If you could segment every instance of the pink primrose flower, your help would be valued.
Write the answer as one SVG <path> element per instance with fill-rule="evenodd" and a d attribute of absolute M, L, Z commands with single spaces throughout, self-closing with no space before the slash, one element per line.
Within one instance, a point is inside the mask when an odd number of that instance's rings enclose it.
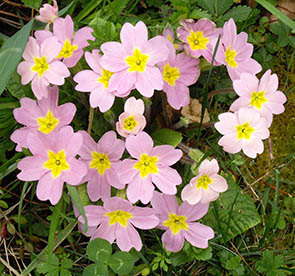
<path fill-rule="evenodd" d="M 223 33 L 222 38 L 220 42 L 216 56 L 216 60 L 225 65 L 228 71 L 230 77 L 233 81 L 239 79 L 241 73 L 249 73 L 254 75 L 262 70 L 261 65 L 255 60 L 251 58 L 253 51 L 253 45 L 247 42 L 248 37 L 247 33 L 243 32 L 237 35 L 237 29 L 234 21 L 235 20 L 231 19 L 225 23 L 223 27 Z"/>
<path fill-rule="evenodd" d="M 250 108 L 241 108 L 235 113 L 227 112 L 223 113 L 218 116 L 219 122 L 215 123 L 215 127 L 223 136 L 218 142 L 219 145 L 223 146 L 224 151 L 231 153 L 236 153 L 242 150 L 247 156 L 252 158 L 256 158 L 257 153 L 260 154 L 264 151 L 264 146 L 262 140 L 269 137 L 269 131 L 267 127 L 267 123 L 266 119 L 261 117 L 259 113 L 254 110 Z"/>
<path fill-rule="evenodd" d="M 194 246 L 200 248 L 208 248 L 208 240 L 214 238 L 214 231 L 208 226 L 202 224 L 195 221 L 203 217 L 208 211 L 209 203 L 204 204 L 200 203 L 195 205 L 191 205 L 184 201 L 179 207 L 176 196 L 161 194 L 159 192 L 155 192 L 151 202 L 152 206 L 160 220 L 159 229 L 166 230 L 162 237 L 162 242 L 167 251 L 177 252 L 181 250 L 185 239 Z"/>
<path fill-rule="evenodd" d="M 90 205 L 85 207 L 86 216 L 88 221 L 88 225 L 90 230 L 86 235 L 91 236 L 91 240 L 97 238 L 101 238 L 107 240 L 111 243 L 116 242 L 121 251 L 128 251 L 133 247 L 138 251 L 140 251 L 142 247 L 142 241 L 135 227 L 141 229 L 152 229 L 158 225 L 159 221 L 152 208 L 132 206 L 130 202 L 121 198 L 115 197 L 106 199 L 103 206 L 98 206 Z M 83 227 L 84 220 L 82 216 L 80 216 L 79 221 Z M 98 229 L 93 230 L 94 226 Z"/>
<path fill-rule="evenodd" d="M 59 59 L 63 59 L 63 63 L 69 68 L 74 67 L 83 55 L 83 48 L 89 46 L 88 40 L 96 40 L 91 34 L 94 30 L 90 27 L 84 27 L 80 29 L 74 33 L 74 23 L 71 17 L 67 14 L 66 18 L 58 18 L 54 21 L 53 26 L 53 34 L 49 31 L 43 31 L 45 30 L 35 32 L 35 36 L 38 41 L 42 41 L 47 38 L 52 36 L 56 37 L 61 44 L 62 44 L 62 48 L 56 56 Z"/>
<path fill-rule="evenodd" d="M 33 156 L 24 157 L 18 164 L 18 169 L 22 171 L 17 175 L 18 179 L 25 181 L 33 181 L 38 180 L 36 194 L 39 200 L 50 200 L 51 204 L 55 205 L 61 197 L 63 189 L 64 182 L 75 186 L 80 184 L 83 177 L 87 171 L 85 164 L 81 161 L 76 159 L 76 156 L 83 142 L 83 138 L 81 134 L 73 132 L 72 126 L 66 126 L 57 131 L 52 132 L 47 135 L 40 132 L 29 133 L 27 140 L 29 148 Z"/>
<path fill-rule="evenodd" d="M 135 88 L 145 97 L 150 97 L 154 94 L 154 89 L 158 90 L 162 90 L 163 86 L 163 80 L 159 69 L 155 65 L 159 62 L 164 61 L 168 55 L 168 51 L 165 45 L 165 38 L 161 36 L 156 36 L 149 40 L 148 39 L 148 32 L 147 28 L 143 22 L 139 21 L 134 28 L 130 23 L 125 23 L 122 28 L 120 33 L 121 43 L 117 42 L 106 42 L 101 45 L 101 49 L 104 54 L 101 60 L 102 66 L 111 72 L 115 72 L 110 79 L 109 86 L 112 91 L 116 91 L 120 94 L 124 95 Z"/>
<path fill-rule="evenodd" d="M 195 22 L 191 19 L 187 20 L 183 20 L 179 23 L 183 26 L 178 27 L 177 32 L 179 40 L 186 44 L 183 45 L 185 49 L 188 54 L 196 58 L 202 56 L 210 63 L 211 63 L 213 56 L 214 49 L 218 39 L 219 34 L 221 33 L 221 29 L 216 29 L 216 25 L 208 19 L 204 18 Z M 214 62 L 215 65 L 220 65 L 215 62 Z"/>
<path fill-rule="evenodd" d="M 214 201 L 218 198 L 220 192 L 225 192 L 228 188 L 227 182 L 222 176 L 218 175 L 219 167 L 216 159 L 210 160 L 204 160 L 200 165 L 197 176 L 191 179 L 190 183 L 183 188 L 181 195 L 182 200 L 187 202 L 192 205 L 199 203 L 199 202 L 204 203 L 208 203 Z"/>
<path fill-rule="evenodd" d="M 136 100 L 135 97 L 132 97 L 127 99 L 124 106 L 124 111 L 119 117 L 119 122 L 116 123 L 116 129 L 119 134 L 124 137 L 126 137 L 130 134 L 132 134 L 136 135 L 138 133 L 143 130 L 146 125 L 146 120 L 144 116 L 143 117 L 144 109 L 144 102 L 140 99 Z"/>
<path fill-rule="evenodd" d="M 27 138 L 29 133 L 39 131 L 45 134 L 48 134 L 54 131 L 58 130 L 64 126 L 68 125 L 72 121 L 76 111 L 76 106 L 72 103 L 68 103 L 58 106 L 58 87 L 56 86 L 49 88 L 49 94 L 47 98 L 43 98 L 36 103 L 34 100 L 25 97 L 20 100 L 21 107 L 13 110 L 14 117 L 17 122 L 26 126 L 14 131 L 11 136 L 11 140 L 17 144 L 16 151 L 22 151 L 22 147 L 28 148 Z"/>
<path fill-rule="evenodd" d="M 183 44 L 179 43 L 175 43 L 174 40 L 175 42 L 175 37 L 174 32 L 170 25 L 168 24 L 164 29 L 162 35 L 172 43 L 173 43 L 174 47 L 177 51 L 180 51 L 184 49 L 184 48 Z"/>
<path fill-rule="evenodd" d="M 19 64 L 17 68 L 17 72 L 21 75 L 21 83 L 25 85 L 32 81 L 32 90 L 34 94 L 39 100 L 43 97 L 47 97 L 49 84 L 62 85 L 64 84 L 64 79 L 70 76 L 70 73 L 66 66 L 60 61 L 56 59 L 56 58 L 62 47 L 62 46 L 54 36 L 44 40 L 40 46 L 33 37 L 30 37 L 23 54 L 24 61 Z"/>
<path fill-rule="evenodd" d="M 278 78 L 276 74 L 271 74 L 271 70 L 267 70 L 259 81 L 255 75 L 244 73 L 241 74 L 240 79 L 233 82 L 233 86 L 235 91 L 240 97 L 235 101 L 233 103 L 230 108 L 231 111 L 238 111 L 242 107 L 249 107 L 255 109 L 263 117 L 267 120 L 267 126 L 270 127 L 273 118 L 273 114 L 279 114 L 284 112 L 284 108 L 283 104 L 287 101 L 287 99 L 284 93 L 278 90 Z"/>
<path fill-rule="evenodd" d="M 174 148 L 169 145 L 162 145 L 154 147 L 152 138 L 146 132 L 141 132 L 136 135 L 129 135 L 126 139 L 126 148 L 129 153 L 135 159 L 127 159 L 123 160 L 120 175 L 120 177 L 124 183 L 128 183 L 127 191 L 127 197 L 130 202 L 134 203 L 139 199 L 143 204 L 147 204 L 153 197 L 154 189 L 153 182 L 163 193 L 170 194 L 176 194 L 177 191 L 176 186 L 182 183 L 182 179 L 176 170 L 169 167 L 180 159 L 182 155 L 182 151 Z"/>
<path fill-rule="evenodd" d="M 39 14 L 40 12 L 40 15 L 35 17 L 36 19 L 37 20 L 45 23 L 49 23 L 49 24 L 54 22 L 54 21 L 58 16 L 58 6 L 56 0 L 53 0 L 54 5 L 52 6 L 49 4 L 44 4 L 40 9 Z"/>
<path fill-rule="evenodd" d="M 196 82 L 200 74 L 200 70 L 198 66 L 199 62 L 199 59 L 193 58 L 184 53 L 176 54 L 174 47 L 170 48 L 169 55 L 167 60 L 158 64 L 161 71 L 164 82 L 163 91 L 167 94 L 168 103 L 175 109 L 179 109 L 183 106 L 189 105 L 190 101 L 189 90 L 188 86 Z"/>
<path fill-rule="evenodd" d="M 123 189 L 125 185 L 119 178 L 119 172 L 121 167 L 121 163 L 120 159 L 125 149 L 124 141 L 116 138 L 116 133 L 113 131 L 109 131 L 104 134 L 96 144 L 88 133 L 84 131 L 79 131 L 83 138 L 83 144 L 79 150 L 80 160 L 84 162 L 88 169 L 87 173 L 81 182 L 88 182 L 87 187 L 87 192 L 89 197 L 92 201 L 96 201 L 101 198 L 104 201 L 111 196 L 111 186 L 112 186 L 118 189 Z"/>

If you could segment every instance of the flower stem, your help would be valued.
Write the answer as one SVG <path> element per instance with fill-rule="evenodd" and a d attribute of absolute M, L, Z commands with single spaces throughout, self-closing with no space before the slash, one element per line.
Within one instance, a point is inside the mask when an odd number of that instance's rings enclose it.
<path fill-rule="evenodd" d="M 89 120 L 88 127 L 87 131 L 90 136 L 92 128 L 94 113 L 94 108 L 90 107 L 89 116 Z"/>

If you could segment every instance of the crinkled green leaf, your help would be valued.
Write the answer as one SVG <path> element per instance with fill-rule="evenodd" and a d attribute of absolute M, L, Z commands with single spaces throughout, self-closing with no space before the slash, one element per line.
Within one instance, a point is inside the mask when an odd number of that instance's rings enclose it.
<path fill-rule="evenodd" d="M 97 239 L 91 241 L 88 245 L 86 251 L 89 258 L 90 259 L 95 262 L 98 262 L 107 263 L 112 253 L 112 248 L 109 242 L 106 240 L 98 238 L 95 238 Z"/>
<path fill-rule="evenodd" d="M 209 226 L 213 228 L 215 232 L 221 231 L 219 234 L 223 234 L 226 241 L 227 241 L 244 232 L 251 228 L 260 223 L 260 218 L 253 200 L 250 196 L 244 193 L 241 189 L 235 182 L 234 178 L 229 175 L 223 175 L 226 179 L 229 187 L 227 191 L 221 194 L 216 203 L 217 208 L 215 210 L 213 204 L 210 204 L 209 210 L 207 214 L 203 219 L 204 223 Z"/>
<path fill-rule="evenodd" d="M 151 135 L 155 143 L 155 145 L 171 145 L 175 147 L 182 141 L 182 135 L 181 133 L 170 129 L 162 128 L 163 129 L 158 129 L 154 132 Z"/>
<path fill-rule="evenodd" d="M 218 0 L 217 3 L 216 12 L 218 16 L 219 16 L 225 13 L 233 4 L 233 0 Z"/>
<path fill-rule="evenodd" d="M 52 255 L 51 257 L 51 261 L 49 264 L 48 260 L 48 256 L 47 255 L 45 261 L 39 262 L 39 264 L 37 266 L 37 270 L 39 273 L 43 273 L 45 274 L 50 273 L 54 275 L 56 272 L 58 276 L 59 268 L 59 260 L 57 256 L 56 255 Z"/>
<path fill-rule="evenodd" d="M 109 261 L 109 265 L 114 272 L 120 275 L 121 274 L 127 274 L 131 272 L 134 266 L 135 259 L 134 258 L 130 253 L 126 252 L 117 252 L 113 255 L 112 255 Z"/>
<path fill-rule="evenodd" d="M 28 40 L 34 19 L 27 23 L 24 27 L 11 37 L 7 39 L 0 50 L 0 65 L 1 63 L 0 72 L 0 95 L 1 95 L 12 74 L 15 70 L 17 66 L 21 59 L 23 52 Z"/>
<path fill-rule="evenodd" d="M 35 10 L 39 9 L 41 4 L 42 0 L 21 0 L 24 4 L 26 6 L 33 9 L 37 9 Z"/>
<path fill-rule="evenodd" d="M 208 12 L 204 10 L 198 9 L 195 8 L 195 10 L 194 8 L 190 14 L 189 18 L 195 19 L 199 19 L 204 18 L 212 19 L 212 17 Z"/>
<path fill-rule="evenodd" d="M 246 20 L 248 16 L 249 16 L 251 12 L 251 8 L 247 6 L 236 6 L 238 7 L 234 7 L 231 9 L 226 13 L 224 15 L 223 19 L 226 21 L 230 19 L 231 18 L 233 18 L 235 22 L 240 22 Z"/>

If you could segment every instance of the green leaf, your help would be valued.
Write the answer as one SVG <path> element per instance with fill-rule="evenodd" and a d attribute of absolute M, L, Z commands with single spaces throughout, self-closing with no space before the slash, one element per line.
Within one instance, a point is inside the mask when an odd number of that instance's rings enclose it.
<path fill-rule="evenodd" d="M 231 18 L 233 18 L 235 22 L 239 22 L 243 21 L 247 19 L 251 12 L 251 8 L 247 6 L 236 6 L 238 7 L 234 7 L 231 9 L 226 13 L 225 14 L 223 18 L 226 21 L 230 19 Z"/>
<path fill-rule="evenodd" d="M 88 229 L 88 223 L 84 207 L 76 187 L 75 187 L 71 185 L 67 184 L 67 186 L 70 196 L 78 210 L 80 212 L 84 219 L 84 227 L 83 232 L 85 232 L 86 233 Z"/>
<path fill-rule="evenodd" d="M 190 14 L 189 18 L 195 19 L 199 19 L 204 18 L 212 19 L 212 16 L 206 11 L 199 9 L 193 9 L 191 13 Z"/>
<path fill-rule="evenodd" d="M 59 260 L 57 256 L 56 255 L 52 255 L 51 257 L 51 261 L 49 263 L 48 256 L 46 256 L 46 259 L 38 264 L 37 266 L 37 270 L 39 273 L 43 273 L 45 274 L 50 273 L 50 275 L 53 273 L 57 273 L 58 276 L 59 268 Z"/>
<path fill-rule="evenodd" d="M 5 208 L 5 209 L 8 208 L 8 205 L 5 201 L 1 200 L 0 201 L 0 207 Z"/>
<path fill-rule="evenodd" d="M 30 86 L 25 86 L 21 84 L 21 77 L 17 72 L 13 72 L 9 81 L 6 86 L 7 89 L 10 93 L 12 95 L 18 99 L 22 99 L 21 98 L 26 96 L 26 90 L 30 90 Z"/>
<path fill-rule="evenodd" d="M 97 239 L 91 241 L 88 245 L 86 251 L 89 258 L 91 260 L 95 262 L 107 263 L 112 253 L 112 248 L 109 242 L 106 240 L 98 238 L 95 238 Z"/>
<path fill-rule="evenodd" d="M 191 149 L 189 152 L 189 156 L 197 163 L 199 163 L 203 157 L 204 155 L 205 154 L 198 149 Z"/>
<path fill-rule="evenodd" d="M 217 3 L 216 12 L 218 16 L 219 16 L 225 13 L 233 4 L 233 0 L 218 0 Z"/>
<path fill-rule="evenodd" d="M 75 18 L 75 22 L 79 22 L 95 9 L 102 1 L 103 0 L 93 0 L 89 2 L 79 13 Z"/>
<path fill-rule="evenodd" d="M 203 8 L 203 9 L 207 11 L 211 14 L 214 15 L 215 12 L 214 5 L 213 1 L 203 0 L 199 0 L 197 1 L 197 5 L 198 5 Z"/>
<path fill-rule="evenodd" d="M 109 265 L 114 272 L 120 274 L 127 274 L 131 272 L 134 266 L 134 262 L 135 262 L 134 258 L 130 253 L 126 252 L 117 252 L 110 258 L 109 263 Z"/>
<path fill-rule="evenodd" d="M 158 129 L 151 135 L 155 143 L 155 145 L 171 145 L 175 147 L 182 141 L 182 135 L 181 133 L 170 129 L 164 128 L 160 129 Z"/>
<path fill-rule="evenodd" d="M 211 259 L 212 257 L 212 249 L 209 245 L 209 247 L 205 249 L 198 248 L 196 247 L 192 247 L 192 249 L 194 252 L 194 258 L 197 260 L 206 261 Z"/>
<path fill-rule="evenodd" d="M 22 0 L 22 1 L 24 4 L 26 6 L 33 9 L 37 9 L 35 10 L 39 9 L 41 4 L 42 0 Z"/>
<path fill-rule="evenodd" d="M 15 70 L 17 65 L 21 59 L 23 52 L 28 40 L 34 19 L 27 23 L 24 27 L 11 37 L 7 39 L 0 50 L 0 63 L 1 65 L 0 70 L 0 95 L 1 95 L 12 74 Z"/>
<path fill-rule="evenodd" d="M 260 218 L 253 200 L 249 195 L 243 193 L 241 189 L 235 182 L 234 178 L 230 175 L 225 175 L 221 175 L 227 180 L 228 186 L 228 190 L 220 195 L 217 201 L 210 205 L 209 211 L 203 220 L 206 225 L 210 226 L 216 231 L 223 235 L 224 240 L 227 241 L 244 232 L 258 224 L 260 222 Z"/>
<path fill-rule="evenodd" d="M 82 276 L 108 276 L 109 274 L 108 269 L 106 265 L 106 264 L 101 263 L 97 262 L 99 263 L 89 265 L 89 266 L 84 269 Z"/>

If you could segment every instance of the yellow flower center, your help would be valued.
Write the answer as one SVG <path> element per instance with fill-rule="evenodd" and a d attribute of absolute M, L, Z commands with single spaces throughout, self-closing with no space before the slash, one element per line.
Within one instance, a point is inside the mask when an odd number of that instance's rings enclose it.
<path fill-rule="evenodd" d="M 31 70 L 36 72 L 39 74 L 39 78 L 40 76 L 41 78 L 45 71 L 47 71 L 49 68 L 49 63 L 48 65 L 46 56 L 41 57 L 43 58 L 34 57 L 34 60 L 35 64 L 31 69 Z"/>
<path fill-rule="evenodd" d="M 203 36 L 203 33 L 204 32 L 200 31 L 195 32 L 191 30 L 190 32 L 190 36 L 187 37 L 187 41 L 189 44 L 191 49 L 194 50 L 203 50 L 207 49 L 207 46 L 206 46 L 209 41 L 209 39 L 208 38 Z"/>
<path fill-rule="evenodd" d="M 107 217 L 109 217 L 109 225 L 112 225 L 118 223 L 124 227 L 126 227 L 128 222 L 128 219 L 133 218 L 133 215 L 130 213 L 123 210 L 118 210 L 110 212 L 109 212 L 104 215 Z"/>
<path fill-rule="evenodd" d="M 71 45 L 70 41 L 68 39 L 64 41 L 63 47 L 62 49 L 57 57 L 58 58 L 67 58 L 71 57 L 73 53 L 78 47 L 77 45 Z"/>
<path fill-rule="evenodd" d="M 52 110 L 49 110 L 45 117 L 43 117 L 37 118 L 37 123 L 38 121 L 39 126 L 38 130 L 46 134 L 48 134 L 53 131 L 59 122 L 59 120 L 54 117 L 51 111 Z"/>
<path fill-rule="evenodd" d="M 148 156 L 150 155 L 143 153 L 145 154 L 141 154 L 140 159 L 134 166 L 134 168 L 140 171 L 140 174 L 143 179 L 145 177 L 150 173 L 154 174 L 158 173 L 158 168 L 156 165 L 157 160 L 158 162 L 158 157 L 154 156 Z"/>
<path fill-rule="evenodd" d="M 197 181 L 196 187 L 197 189 L 202 188 L 206 190 L 208 189 L 209 183 L 210 185 L 213 181 L 208 175 L 204 175 L 202 176 L 198 179 L 197 179 L 196 183 Z"/>
<path fill-rule="evenodd" d="M 48 152 L 48 161 L 45 162 L 43 166 L 48 169 L 51 170 L 52 175 L 54 178 L 58 177 L 61 173 L 63 171 L 70 169 L 70 168 L 66 160 L 65 151 L 63 150 L 59 151 L 61 152 L 56 153 L 50 150 Z"/>
<path fill-rule="evenodd" d="M 113 72 L 111 72 L 105 69 L 102 69 L 102 76 L 97 80 L 100 82 L 103 84 L 104 84 L 104 85 L 107 90 L 108 86 L 109 80 L 113 74 Z"/>
<path fill-rule="evenodd" d="M 266 102 L 267 102 L 267 100 L 264 95 L 265 93 L 264 91 L 254 92 L 256 91 L 252 92 L 251 96 L 250 105 L 255 107 L 259 109 L 261 109 L 263 104 Z"/>
<path fill-rule="evenodd" d="M 170 212 L 168 220 L 164 221 L 163 224 L 164 226 L 169 227 L 171 231 L 174 235 L 178 234 L 181 229 L 182 229 L 186 231 L 189 229 L 187 224 L 186 221 L 186 216 L 180 216 L 176 214 Z"/>
<path fill-rule="evenodd" d="M 251 133 L 254 132 L 255 129 L 254 128 L 250 126 L 248 122 L 245 123 L 237 126 L 236 125 L 237 134 L 237 138 L 240 139 L 244 139 L 242 138 L 249 140 L 251 137 Z"/>
<path fill-rule="evenodd" d="M 128 118 L 124 119 L 124 125 L 123 129 L 130 131 L 132 131 L 138 124 L 139 123 L 135 120 L 133 115 L 129 116 Z"/>
<path fill-rule="evenodd" d="M 225 60 L 230 67 L 237 67 L 238 65 L 234 58 L 236 57 L 236 53 L 237 54 L 235 50 L 231 50 L 231 46 L 229 46 L 226 51 L 225 54 Z"/>
<path fill-rule="evenodd" d="M 169 85 L 174 86 L 175 84 L 175 82 L 180 76 L 181 75 L 178 68 L 176 67 L 172 67 L 168 64 L 166 64 L 163 69 L 163 78 Z"/>
<path fill-rule="evenodd" d="M 145 68 L 146 68 L 146 64 L 149 57 L 148 55 L 142 54 L 136 47 L 133 52 L 133 55 L 126 58 L 125 59 L 126 62 L 129 66 L 129 72 L 133 72 L 136 71 L 140 72 L 144 72 Z"/>
<path fill-rule="evenodd" d="M 104 174 L 106 169 L 110 169 L 111 167 L 111 163 L 108 157 L 105 153 L 92 152 L 92 158 L 93 158 L 89 166 L 91 168 L 97 169 L 97 170 L 100 175 L 102 175 Z"/>

